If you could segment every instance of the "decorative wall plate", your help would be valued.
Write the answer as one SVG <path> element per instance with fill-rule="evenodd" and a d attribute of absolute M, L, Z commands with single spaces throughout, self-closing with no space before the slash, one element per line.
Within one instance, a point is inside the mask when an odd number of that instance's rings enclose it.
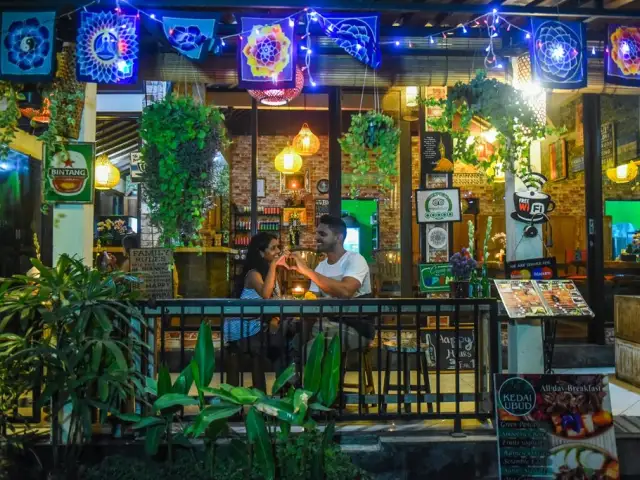
<path fill-rule="evenodd" d="M 327 194 L 329 190 L 329 180 L 327 179 L 322 179 L 318 181 L 317 185 L 317 189 L 319 193 L 323 194 Z"/>
<path fill-rule="evenodd" d="M 437 249 L 442 249 L 446 247 L 448 243 L 448 233 L 444 228 L 440 227 L 432 227 L 427 234 L 427 241 L 430 247 Z"/>

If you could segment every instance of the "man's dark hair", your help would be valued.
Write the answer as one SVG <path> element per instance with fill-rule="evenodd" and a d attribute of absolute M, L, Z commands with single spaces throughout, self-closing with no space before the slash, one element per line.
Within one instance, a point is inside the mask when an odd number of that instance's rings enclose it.
<path fill-rule="evenodd" d="M 337 217 L 329 215 L 324 215 L 320 217 L 319 223 L 326 225 L 333 233 L 337 235 L 341 234 L 345 239 L 346 237 L 347 229 L 346 224 L 343 220 Z"/>
<path fill-rule="evenodd" d="M 133 248 L 137 248 L 138 246 L 138 239 L 136 235 L 127 235 L 123 237 L 122 241 L 122 245 L 125 250 L 128 254 L 131 249 Z"/>

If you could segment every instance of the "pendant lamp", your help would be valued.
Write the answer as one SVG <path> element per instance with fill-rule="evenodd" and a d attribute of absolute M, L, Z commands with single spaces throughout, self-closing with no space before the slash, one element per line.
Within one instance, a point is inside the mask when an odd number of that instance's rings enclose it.
<path fill-rule="evenodd" d="M 310 129 L 307 123 L 304 123 L 299 133 L 294 138 L 292 144 L 293 147 L 298 154 L 302 156 L 309 156 L 317 153 L 320 147 L 320 142 L 318 138 Z"/>
<path fill-rule="evenodd" d="M 98 157 L 96 161 L 95 172 L 95 188 L 99 190 L 108 190 L 113 188 L 120 182 L 120 173 L 117 167 L 109 160 L 108 155 L 104 154 Z"/>
<path fill-rule="evenodd" d="M 281 106 L 288 103 L 300 95 L 304 86 L 304 75 L 302 71 L 299 67 L 296 67 L 295 86 L 294 88 L 282 89 L 252 90 L 246 90 L 249 94 L 263 105 L 274 106 Z"/>
<path fill-rule="evenodd" d="M 609 180 L 615 183 L 629 183 L 637 177 L 638 171 L 638 167 L 635 162 L 632 162 L 607 169 L 606 173 Z"/>
<path fill-rule="evenodd" d="M 298 172 L 302 167 L 302 158 L 291 145 L 288 144 L 275 158 L 275 169 L 284 174 L 292 174 Z"/>

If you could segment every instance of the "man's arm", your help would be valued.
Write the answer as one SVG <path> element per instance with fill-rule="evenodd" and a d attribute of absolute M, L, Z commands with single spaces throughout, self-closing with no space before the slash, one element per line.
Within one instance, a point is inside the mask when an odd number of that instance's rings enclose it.
<path fill-rule="evenodd" d="M 348 267 L 342 280 L 338 281 L 325 276 L 311 269 L 301 257 L 296 254 L 291 254 L 297 264 L 293 268 L 303 275 L 310 279 L 321 291 L 330 296 L 338 298 L 353 298 L 362 285 L 361 276 L 361 272 L 357 271 L 351 272 Z M 360 264 L 356 266 L 361 268 Z M 368 266 L 365 265 L 368 271 Z"/>

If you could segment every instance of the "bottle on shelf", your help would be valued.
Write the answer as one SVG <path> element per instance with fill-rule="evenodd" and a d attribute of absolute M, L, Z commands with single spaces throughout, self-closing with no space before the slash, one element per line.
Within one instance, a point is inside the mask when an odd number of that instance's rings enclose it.
<path fill-rule="evenodd" d="M 487 298 L 491 297 L 491 285 L 490 281 L 488 277 L 488 269 L 486 264 L 483 264 L 482 269 L 480 285 L 481 283 L 481 294 L 482 298 Z"/>

